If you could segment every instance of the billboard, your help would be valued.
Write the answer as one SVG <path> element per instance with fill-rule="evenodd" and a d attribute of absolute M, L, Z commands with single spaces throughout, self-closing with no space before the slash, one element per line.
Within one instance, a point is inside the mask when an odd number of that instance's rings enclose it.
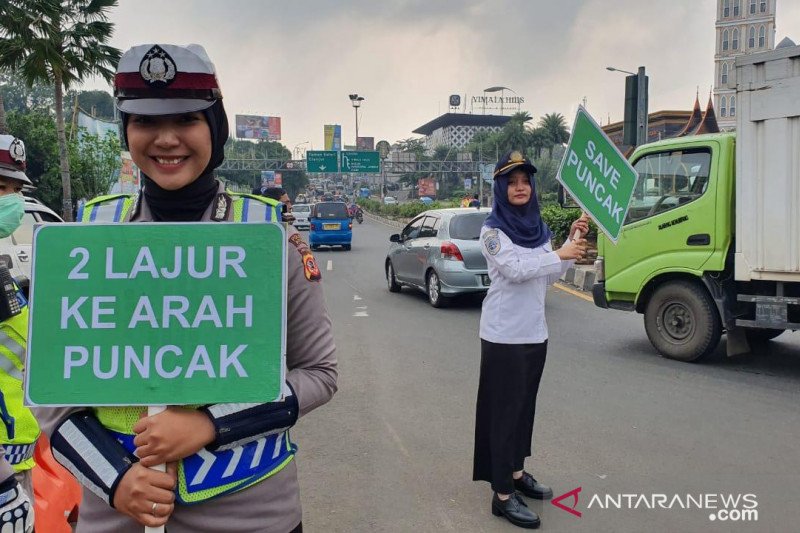
<path fill-rule="evenodd" d="M 357 150 L 362 151 L 374 151 L 374 137 L 357 137 Z"/>
<path fill-rule="evenodd" d="M 341 125 L 324 125 L 324 140 L 325 138 L 324 150 L 330 151 L 331 150 L 339 151 L 342 149 L 341 138 Z"/>
<path fill-rule="evenodd" d="M 436 179 L 431 177 L 432 178 L 422 178 L 418 180 L 418 194 L 420 197 L 423 196 L 436 197 Z"/>
<path fill-rule="evenodd" d="M 276 141 L 281 139 L 281 118 L 277 117 L 250 115 L 236 115 L 236 137 L 242 139 L 258 139 L 263 140 Z"/>
<path fill-rule="evenodd" d="M 275 179 L 276 181 L 276 175 L 275 171 L 261 171 L 261 182 L 262 186 L 271 187 L 276 186 Z"/>

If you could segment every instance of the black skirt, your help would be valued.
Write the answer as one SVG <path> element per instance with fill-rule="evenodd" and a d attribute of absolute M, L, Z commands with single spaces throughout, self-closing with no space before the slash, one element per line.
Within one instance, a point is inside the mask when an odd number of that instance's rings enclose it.
<path fill-rule="evenodd" d="M 490 481 L 493 491 L 510 495 L 514 491 L 512 472 L 523 470 L 525 458 L 531 455 L 533 429 L 537 394 L 546 358 L 547 342 L 539 344 L 498 344 L 481 339 L 481 364 L 476 414 L 473 480 Z"/>

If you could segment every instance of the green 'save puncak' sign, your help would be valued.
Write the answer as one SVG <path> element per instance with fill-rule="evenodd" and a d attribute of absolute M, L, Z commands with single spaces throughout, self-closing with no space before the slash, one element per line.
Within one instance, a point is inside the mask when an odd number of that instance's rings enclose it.
<path fill-rule="evenodd" d="M 41 226 L 35 233 L 26 384 L 27 401 L 40 405 L 119 405 L 198 404 L 232 402 L 264 402 L 278 399 L 285 376 L 286 240 L 284 230 L 279 224 L 203 223 L 175 224 L 144 223 L 138 224 L 64 224 Z"/>
<path fill-rule="evenodd" d="M 583 107 L 579 107 L 567 148 L 559 169 L 557 179 L 598 226 L 613 242 L 617 241 L 629 207 L 638 176 L 634 169 Z"/>

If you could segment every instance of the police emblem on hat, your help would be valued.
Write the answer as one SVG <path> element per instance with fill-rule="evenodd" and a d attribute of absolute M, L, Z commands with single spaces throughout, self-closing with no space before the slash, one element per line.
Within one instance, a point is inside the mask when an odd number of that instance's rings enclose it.
<path fill-rule="evenodd" d="M 145 81 L 151 86 L 158 88 L 165 88 L 174 81 L 176 74 L 177 68 L 173 59 L 167 52 L 157 45 L 153 45 L 145 54 L 139 66 L 139 71 L 142 78 Z"/>
<path fill-rule="evenodd" d="M 513 163 L 523 162 L 524 160 L 524 156 L 518 151 L 514 151 L 510 154 L 509 158 L 509 162 L 515 162 Z"/>
<path fill-rule="evenodd" d="M 26 157 L 24 145 L 20 140 L 15 138 L 11 143 L 9 147 L 9 154 L 12 160 L 18 164 L 24 165 L 26 161 Z"/>

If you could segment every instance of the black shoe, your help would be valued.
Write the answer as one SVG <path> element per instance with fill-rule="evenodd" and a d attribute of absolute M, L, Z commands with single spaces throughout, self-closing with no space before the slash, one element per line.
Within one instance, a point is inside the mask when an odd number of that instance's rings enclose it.
<path fill-rule="evenodd" d="M 496 492 L 492 499 L 492 514 L 499 517 L 503 516 L 511 523 L 519 527 L 530 529 L 534 529 L 539 527 L 541 522 L 539 516 L 534 512 L 529 509 L 518 493 L 515 492 L 505 501 L 499 499 Z"/>
<path fill-rule="evenodd" d="M 553 492 L 551 488 L 540 483 L 527 472 L 523 472 L 521 479 L 514 479 L 514 486 L 516 490 L 531 498 L 543 500 L 550 500 L 553 496 Z"/>

